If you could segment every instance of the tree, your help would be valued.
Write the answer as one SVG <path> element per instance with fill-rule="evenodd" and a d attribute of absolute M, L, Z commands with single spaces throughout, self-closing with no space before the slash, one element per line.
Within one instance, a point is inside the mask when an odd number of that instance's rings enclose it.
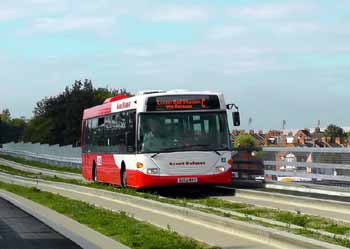
<path fill-rule="evenodd" d="M 346 131 L 345 133 L 344 131 L 344 138 L 349 138 L 350 136 L 350 131 Z"/>
<path fill-rule="evenodd" d="M 331 138 L 331 142 L 335 142 L 335 138 L 338 137 L 344 138 L 344 130 L 340 127 L 336 125 L 332 124 L 330 124 L 324 132 L 324 136 L 327 137 Z"/>
<path fill-rule="evenodd" d="M 251 151 L 256 147 L 256 142 L 254 138 L 254 137 L 249 134 L 239 134 L 236 138 L 234 144 L 234 148 L 242 150 L 246 150 Z"/>
<path fill-rule="evenodd" d="M 11 116 L 10 112 L 8 109 L 4 109 L 0 115 L 0 143 L 15 142 L 22 140 L 23 136 L 23 132 L 25 128 L 26 124 L 25 120 L 23 119 L 12 119 Z"/>
<path fill-rule="evenodd" d="M 9 109 L 4 109 L 0 115 L 0 120 L 4 122 L 9 122 L 11 119 L 11 115 Z"/>
<path fill-rule="evenodd" d="M 24 135 L 25 141 L 64 145 L 71 144 L 76 144 L 80 139 L 81 125 L 83 110 L 103 103 L 105 99 L 117 95 L 121 93 L 130 96 L 131 94 L 124 89 L 120 89 L 94 88 L 91 80 L 86 79 L 84 82 L 77 80 L 73 83 L 71 87 L 67 86 L 63 92 L 55 96 L 45 98 L 38 102 L 34 110 L 34 116 L 30 121 Z"/>

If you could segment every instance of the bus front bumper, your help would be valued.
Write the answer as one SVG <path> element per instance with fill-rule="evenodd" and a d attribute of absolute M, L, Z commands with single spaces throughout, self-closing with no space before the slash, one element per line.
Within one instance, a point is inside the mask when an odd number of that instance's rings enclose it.
<path fill-rule="evenodd" d="M 134 170 L 127 170 L 127 178 L 128 186 L 134 188 L 146 188 L 166 186 L 172 186 L 195 185 L 232 185 L 232 170 L 230 169 L 224 172 L 216 174 L 208 175 L 198 175 L 176 176 L 160 176 L 148 175 L 140 171 Z"/>

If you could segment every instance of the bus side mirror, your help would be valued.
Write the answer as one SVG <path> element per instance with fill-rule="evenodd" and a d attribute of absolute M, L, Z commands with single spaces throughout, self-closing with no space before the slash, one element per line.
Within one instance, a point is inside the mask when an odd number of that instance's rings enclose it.
<path fill-rule="evenodd" d="M 237 111 L 232 113 L 233 119 L 233 125 L 236 126 L 240 126 L 240 113 Z"/>

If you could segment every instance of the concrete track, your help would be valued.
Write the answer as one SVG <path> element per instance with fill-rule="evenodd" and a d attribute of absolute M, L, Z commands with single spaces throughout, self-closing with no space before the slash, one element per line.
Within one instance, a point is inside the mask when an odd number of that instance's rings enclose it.
<path fill-rule="evenodd" d="M 169 228 L 181 234 L 212 245 L 224 248 L 342 248 L 333 245 L 291 234 L 281 231 L 250 224 L 189 209 L 132 196 L 112 192 L 74 185 L 40 180 L 36 180 L 0 173 L 0 177 L 1 181 L 22 185 L 40 188 L 42 190 L 60 194 L 67 197 L 87 202 L 91 204 L 116 211 L 124 211 L 136 218 L 164 228 Z"/>

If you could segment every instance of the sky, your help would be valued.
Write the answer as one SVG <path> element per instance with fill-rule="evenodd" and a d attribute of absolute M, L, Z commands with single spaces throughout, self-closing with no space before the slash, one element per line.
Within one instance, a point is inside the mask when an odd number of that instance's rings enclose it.
<path fill-rule="evenodd" d="M 176 1 L 158 0 L 149 1 L 135 0 L 124 1 L 108 0 L 0 0 L 0 109 L 9 108 L 14 117 L 25 116 L 30 119 L 36 102 L 47 96 L 56 95 L 75 80 L 88 78 L 92 80 L 96 87 L 125 88 L 132 92 L 149 89 L 173 89 L 210 90 L 224 92 L 227 102 L 233 102 L 240 106 L 243 128 L 266 129 L 282 127 L 282 120 L 286 120 L 286 128 L 315 127 L 320 119 L 322 127 L 332 122 L 342 126 L 350 126 L 349 103 L 350 95 L 350 0 L 267 1 L 197 0 Z M 249 126 L 248 121 L 251 116 L 253 123 Z"/>

